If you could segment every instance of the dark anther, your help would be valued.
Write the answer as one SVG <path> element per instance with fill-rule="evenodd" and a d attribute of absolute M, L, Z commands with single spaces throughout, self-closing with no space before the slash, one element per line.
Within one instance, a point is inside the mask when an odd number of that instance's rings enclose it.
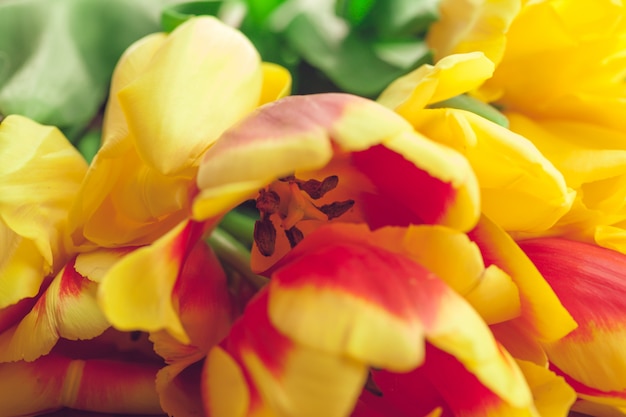
<path fill-rule="evenodd" d="M 378 387 L 373 378 L 371 371 L 369 371 L 367 380 L 365 384 L 364 388 L 374 395 L 379 397 L 383 397 L 383 393 L 379 387 Z"/>
<path fill-rule="evenodd" d="M 131 341 L 135 341 L 139 340 L 141 336 L 141 332 L 139 331 L 131 331 L 130 333 L 130 337 Z"/>
<path fill-rule="evenodd" d="M 264 256 L 270 256 L 275 252 L 276 230 L 271 220 L 267 216 L 255 222 L 253 234 L 254 241 L 256 243 L 260 253 Z"/>
<path fill-rule="evenodd" d="M 354 200 L 345 200 L 347 201 L 335 202 L 318 207 L 320 211 L 327 215 L 329 221 L 340 216 L 344 214 L 354 206 L 355 202 Z"/>
<path fill-rule="evenodd" d="M 287 175 L 289 176 L 282 177 L 278 179 L 279 181 L 284 182 L 292 182 L 296 181 L 296 179 L 294 175 Z"/>
<path fill-rule="evenodd" d="M 317 180 L 313 179 L 305 181 L 298 182 L 298 186 L 301 190 L 305 192 L 313 199 L 318 199 L 324 196 L 328 192 L 332 190 L 337 187 L 338 181 L 338 176 L 334 175 L 325 178 L 321 182 Z"/>
<path fill-rule="evenodd" d="M 280 197 L 276 192 L 272 191 L 266 191 L 261 188 L 259 196 L 256 201 L 256 208 L 263 214 L 269 215 L 274 213 L 278 210 L 280 202 Z"/>
<path fill-rule="evenodd" d="M 294 248 L 304 237 L 304 236 L 301 230 L 299 230 L 295 225 L 291 228 L 286 230 L 285 233 L 289 241 L 291 248 Z"/>

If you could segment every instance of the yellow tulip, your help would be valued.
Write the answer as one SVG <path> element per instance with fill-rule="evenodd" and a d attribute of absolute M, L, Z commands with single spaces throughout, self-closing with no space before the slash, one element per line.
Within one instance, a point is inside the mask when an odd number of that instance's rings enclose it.
<path fill-rule="evenodd" d="M 222 132 L 258 106 L 288 93 L 290 81 L 287 71 L 275 65 L 262 65 L 259 55 L 250 42 L 241 33 L 211 17 L 197 17 L 185 22 L 170 34 L 152 34 L 138 41 L 126 51 L 115 69 L 103 129 L 103 144 L 91 165 L 71 213 L 72 238 L 77 245 L 111 247 L 148 244 L 188 217 L 192 197 L 195 191 L 194 179 L 201 156 L 212 145 Z"/>
<path fill-rule="evenodd" d="M 444 15 L 436 34 L 430 37 L 431 45 L 444 54 L 472 49 L 490 54 L 493 42 L 503 41 L 503 52 L 491 56 L 496 66 L 493 76 L 474 92 L 475 96 L 497 105 L 508 118 L 511 130 L 527 138 L 562 174 L 568 187 L 576 191 L 576 197 L 571 209 L 554 226 L 540 234 L 559 235 L 598 244 L 626 253 L 625 239 L 626 213 L 624 194 L 626 179 L 626 154 L 622 138 L 626 129 L 624 119 L 626 88 L 624 81 L 624 52 L 626 48 L 626 9 L 622 3 L 609 0 L 560 1 L 559 0 L 524 1 L 520 6 L 499 9 L 501 20 L 489 20 L 484 17 L 495 14 L 495 2 L 476 2 L 473 11 L 480 17 L 474 25 L 463 23 L 455 14 Z M 446 37 L 446 29 L 458 24 L 465 30 L 458 37 Z M 536 236 L 541 231 L 506 227 L 510 231 L 527 232 Z M 448 0 L 443 3 L 451 8 L 467 2 L 458 0 Z M 489 34 L 479 42 L 471 42 L 481 34 Z M 529 235 L 521 232 L 520 237 Z"/>

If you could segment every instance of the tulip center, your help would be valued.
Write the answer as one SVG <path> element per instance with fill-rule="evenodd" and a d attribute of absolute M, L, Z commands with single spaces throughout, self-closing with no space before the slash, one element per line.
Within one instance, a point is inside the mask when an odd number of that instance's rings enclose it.
<path fill-rule="evenodd" d="M 261 189 L 256 200 L 256 206 L 260 214 L 260 219 L 255 223 L 254 234 L 254 239 L 261 254 L 265 256 L 271 256 L 274 252 L 276 237 L 276 223 L 283 230 L 292 248 L 296 246 L 304 237 L 303 233 L 297 226 L 299 222 L 306 220 L 328 221 L 341 216 L 354 206 L 354 200 L 336 201 L 326 204 L 317 205 L 315 201 L 321 199 L 330 191 L 336 188 L 339 180 L 336 175 L 329 176 L 320 181 L 315 179 L 301 180 L 292 175 L 277 180 L 264 189 Z"/>

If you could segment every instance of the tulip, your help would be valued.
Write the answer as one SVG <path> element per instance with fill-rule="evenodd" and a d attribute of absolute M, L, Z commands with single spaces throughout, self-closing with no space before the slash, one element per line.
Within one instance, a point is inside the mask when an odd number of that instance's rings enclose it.
<path fill-rule="evenodd" d="M 547 230 L 523 230 L 506 227 L 521 237 L 541 235 L 556 235 L 597 244 L 623 252 L 624 219 L 624 150 L 621 139 L 625 128 L 623 114 L 625 88 L 623 82 L 624 32 L 624 4 L 611 1 L 564 1 L 546 0 L 526 2 L 504 2 L 500 8 L 493 2 L 475 2 L 472 9 L 477 18 L 466 24 L 455 14 L 445 15 L 430 39 L 431 46 L 441 52 L 440 57 L 452 52 L 483 51 L 495 62 L 496 68 L 492 76 L 474 92 L 475 96 L 498 106 L 509 120 L 511 130 L 525 137 L 561 172 L 568 187 L 576 191 L 576 197 L 570 211 Z M 466 1 L 448 0 L 441 6 L 451 10 Z M 449 28 L 459 26 L 455 36 L 448 37 Z M 497 41 L 500 53 L 492 53 L 492 47 Z"/>
<path fill-rule="evenodd" d="M 434 396 L 406 380 L 406 401 L 417 392 L 424 395 L 425 403 L 417 401 L 416 406 L 426 408 L 423 415 L 431 411 L 426 404 L 432 404 L 470 415 L 482 415 L 492 411 L 497 415 L 538 415 L 529 387 L 519 367 L 496 341 L 483 321 L 467 302 L 436 275 L 403 253 L 394 252 L 404 245 L 416 252 L 408 238 L 412 228 L 382 228 L 372 233 L 364 225 L 329 224 L 314 231 L 272 268 L 270 283 L 250 303 L 225 340 L 210 352 L 204 370 L 203 389 L 207 414 L 251 415 L 315 415 L 344 416 L 351 412 L 364 385 L 368 391 L 367 376 L 371 367 L 388 371 L 373 371 L 374 387 L 378 387 L 394 402 L 394 389 L 388 392 L 386 382 L 378 383 L 379 377 L 405 378 L 413 374 L 418 384 L 435 384 Z M 547 402 L 557 401 L 563 416 L 574 398 L 573 391 L 561 380 L 550 374 L 544 377 L 560 394 Z M 464 397 L 450 385 L 449 380 L 457 380 L 466 390 L 473 383 L 477 390 Z M 230 381 L 227 391 L 224 387 L 224 380 Z"/>
<path fill-rule="evenodd" d="M 191 199 L 195 191 L 194 178 L 201 156 L 224 130 L 250 112 L 257 106 L 287 93 L 289 82 L 288 74 L 275 65 L 262 65 L 258 54 L 252 45 L 242 34 L 211 17 L 198 17 L 189 20 L 167 35 L 161 33 L 149 35 L 133 44 L 122 57 L 115 70 L 103 128 L 103 143 L 92 163 L 73 206 L 70 218 L 73 242 L 84 247 L 142 245 L 152 242 L 188 217 Z"/>

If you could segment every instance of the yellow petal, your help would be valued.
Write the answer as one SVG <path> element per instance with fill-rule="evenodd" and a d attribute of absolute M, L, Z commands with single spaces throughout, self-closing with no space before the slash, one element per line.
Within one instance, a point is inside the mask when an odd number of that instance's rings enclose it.
<path fill-rule="evenodd" d="M 145 72 L 118 92 L 118 97 L 129 126 L 130 133 L 135 137 L 139 154 L 146 163 L 163 174 L 168 175 L 181 172 L 195 165 L 202 154 L 224 130 L 240 119 L 257 105 L 261 91 L 262 75 L 259 56 L 250 41 L 239 32 L 212 17 L 205 16 L 191 19 L 176 28 L 167 38 L 153 57 Z"/>
<path fill-rule="evenodd" d="M 467 235 L 456 230 L 440 226 L 415 226 L 410 228 L 404 233 L 402 244 L 407 254 L 414 260 L 424 266 L 444 281 L 449 286 L 461 295 L 465 295 L 471 291 L 479 284 L 484 268 L 480 251 L 476 245 L 470 241 Z M 440 254 L 449 253 L 454 254 L 455 262 L 451 262 Z"/>
<path fill-rule="evenodd" d="M 485 90 L 499 93 L 498 103 L 509 109 L 540 119 L 552 118 L 585 121 L 624 129 L 624 119 L 620 116 L 624 111 L 623 95 L 626 90 L 623 81 L 624 55 L 626 26 L 623 19 L 624 4 L 610 0 L 585 0 L 576 2 L 558 1 L 526 2 L 509 28 L 506 51 L 493 77 L 485 83 Z"/>
<path fill-rule="evenodd" d="M 151 245 L 142 247 L 127 255 L 110 269 L 101 281 L 98 296 L 104 314 L 113 326 L 121 330 L 135 330 L 156 331 L 164 329 L 181 342 L 189 345 L 190 339 L 185 331 L 172 301 L 172 293 L 191 242 L 192 245 L 196 241 L 190 238 L 194 227 L 191 223 L 183 222 Z"/>
<path fill-rule="evenodd" d="M 235 360 L 221 347 L 217 346 L 211 350 L 206 359 L 203 372 L 204 379 L 203 389 L 204 393 L 203 398 L 205 402 L 205 409 L 209 415 L 221 416 L 242 417 L 247 416 L 250 400 L 250 396 L 243 372 Z"/>
<path fill-rule="evenodd" d="M 67 224 L 67 214 L 86 170 L 86 162 L 57 128 L 41 125 L 21 116 L 13 115 L 4 119 L 0 125 L 0 208 L 0 242 L 3 248 L 0 259 L 0 308 L 15 303 L 23 298 L 35 296 L 45 275 L 59 270 L 67 259 L 67 253 L 70 249 L 64 240 Z"/>
<path fill-rule="evenodd" d="M 555 293 L 533 264 L 517 245 L 510 236 L 484 215 L 475 229 L 469 233 L 471 239 L 479 245 L 486 265 L 494 264 L 508 274 L 513 280 L 519 290 L 521 302 L 521 316 L 512 321 L 524 331 L 541 341 L 554 341 L 564 336 L 577 327 L 576 322 L 563 306 Z"/>
<path fill-rule="evenodd" d="M 70 215 L 73 243 L 89 248 L 93 246 L 114 247 L 149 244 L 185 218 L 189 207 L 193 176 L 165 176 L 143 163 L 127 137 L 120 142 L 112 141 L 107 142 L 94 159 L 79 192 Z"/>
<path fill-rule="evenodd" d="M 519 292 L 518 288 L 509 275 L 495 265 L 491 265 L 485 269 L 477 286 L 470 292 L 463 296 L 489 325 L 502 322 L 516 318 L 521 314 L 521 310 Z"/>
<path fill-rule="evenodd" d="M 550 417 L 567 417 L 571 406 L 576 399 L 576 392 L 567 384 L 563 378 L 556 375 L 548 369 L 531 362 L 517 360 L 518 365 L 522 371 L 531 389 L 535 405 L 541 416 Z"/>
<path fill-rule="evenodd" d="M 575 193 L 567 186 L 562 174 L 554 166 L 549 156 L 544 156 L 536 146 L 528 139 L 472 113 L 453 109 L 436 109 L 422 112 L 416 120 L 415 125 L 418 130 L 442 143 L 452 147 L 465 155 L 477 176 L 481 191 L 483 212 L 506 230 L 515 231 L 541 231 L 550 227 L 569 210 L 573 202 Z"/>
<path fill-rule="evenodd" d="M 383 105 L 395 111 L 410 121 L 428 104 L 438 102 L 475 89 L 492 75 L 494 68 L 494 64 L 480 52 L 448 56 L 434 65 L 425 65 L 404 76 L 399 78 L 390 84 L 381 94 L 377 101 Z"/>
<path fill-rule="evenodd" d="M 439 20 L 431 25 L 428 32 L 427 39 L 429 46 L 435 50 L 435 61 L 452 54 L 481 51 L 492 61 L 498 65 L 504 51 L 506 42 L 505 35 L 512 21 L 520 9 L 520 0 L 442 0 L 439 5 L 441 15 Z"/>
<path fill-rule="evenodd" d="M 111 84 L 103 125 L 102 141 L 105 143 L 114 140 L 118 140 L 128 134 L 128 126 L 117 96 L 118 92 L 132 82 L 146 70 L 152 58 L 164 42 L 166 38 L 166 34 L 162 33 L 154 33 L 143 38 L 137 41 L 127 48 L 120 58 L 112 75 Z"/>
<path fill-rule="evenodd" d="M 279 65 L 268 62 L 262 62 L 263 80 L 263 84 L 259 102 L 259 106 L 272 102 L 289 95 L 291 90 L 292 80 L 290 72 L 285 68 Z"/>

